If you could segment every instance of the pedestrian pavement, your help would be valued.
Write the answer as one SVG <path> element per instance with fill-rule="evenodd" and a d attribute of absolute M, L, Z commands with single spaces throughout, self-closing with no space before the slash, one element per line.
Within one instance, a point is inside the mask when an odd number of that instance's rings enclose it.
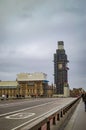
<path fill-rule="evenodd" d="M 86 130 L 86 114 L 84 104 L 85 103 L 81 100 L 77 107 L 72 116 L 65 127 L 64 130 Z"/>

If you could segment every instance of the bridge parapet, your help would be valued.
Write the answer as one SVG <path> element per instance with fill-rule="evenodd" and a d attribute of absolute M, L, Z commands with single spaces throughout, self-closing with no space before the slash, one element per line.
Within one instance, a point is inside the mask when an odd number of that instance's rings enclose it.
<path fill-rule="evenodd" d="M 65 121 L 66 120 L 71 116 L 78 104 L 80 100 L 80 97 L 74 99 L 72 99 L 74 100 L 69 103 L 64 104 L 60 106 L 58 106 L 53 109 L 49 111 L 45 114 L 40 115 L 40 116 L 35 118 L 31 120 L 30 121 L 27 125 L 20 128 L 17 130 L 56 130 L 54 129 L 59 130 L 60 127 L 62 127 Z"/>

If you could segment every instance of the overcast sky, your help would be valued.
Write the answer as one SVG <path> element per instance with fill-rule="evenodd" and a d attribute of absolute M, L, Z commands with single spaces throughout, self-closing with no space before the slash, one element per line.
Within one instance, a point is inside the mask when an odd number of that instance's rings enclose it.
<path fill-rule="evenodd" d="M 42 72 L 47 74 L 47 79 L 49 80 L 49 84 L 53 83 L 54 79 L 53 75 L 54 71 L 53 58 L 54 60 L 53 55 L 56 51 L 57 47 L 57 42 L 61 40 L 62 41 L 64 41 L 64 47 L 68 56 L 68 60 L 70 61 L 68 65 L 70 69 L 68 73 L 69 76 L 68 76 L 70 88 L 72 88 L 77 87 L 75 88 L 81 87 L 85 89 L 86 91 L 86 0 L 0 0 L 0 80 L 16 80 L 16 75 L 23 72 L 27 73 Z"/>

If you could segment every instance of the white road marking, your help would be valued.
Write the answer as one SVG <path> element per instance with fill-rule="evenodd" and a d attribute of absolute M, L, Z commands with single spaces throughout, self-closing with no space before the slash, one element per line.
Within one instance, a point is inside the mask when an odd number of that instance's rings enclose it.
<path fill-rule="evenodd" d="M 31 113 L 23 112 L 22 113 L 18 113 L 8 116 L 7 116 L 4 118 L 11 119 L 23 119 L 28 118 L 35 115 L 35 113 Z"/>
<path fill-rule="evenodd" d="M 53 109 L 45 113 L 44 113 L 41 115 L 30 120 L 16 127 L 11 129 L 12 130 L 16 130 L 21 127 L 25 125 L 38 119 L 42 117 L 51 112 L 55 109 L 59 110 L 59 107 L 57 107 Z"/>
<path fill-rule="evenodd" d="M 60 105 L 61 106 L 58 106 L 47 112 L 42 114 L 43 115 L 41 115 L 30 120 L 16 127 L 11 129 L 12 130 L 16 130 L 21 127 L 28 124 L 29 123 L 30 123 L 36 120 L 45 116 L 51 112 L 55 112 L 59 110 L 65 106 L 65 104 L 64 106 L 62 102 Z M 55 103 L 55 102 L 54 101 L 54 103 Z M 67 103 L 68 105 L 68 102 Z"/>
<path fill-rule="evenodd" d="M 26 102 L 29 102 L 27 103 L 31 102 L 35 102 L 35 100 L 34 101 L 32 100 L 29 101 L 25 100 L 27 101 L 16 102 L 12 103 L 8 103 L 0 104 L 0 107 L 9 107 L 9 104 L 11 106 L 20 105 Z M 36 101 L 40 101 L 40 99 L 37 99 Z"/>
<path fill-rule="evenodd" d="M 1 114 L 0 117 L 12 114 L 20 112 L 34 108 L 41 106 L 42 106 L 53 103 L 53 101 L 51 102 L 50 102 L 39 105 L 32 107 L 27 108 L 15 111 L 7 113 Z M 56 102 L 54 102 L 54 103 L 55 103 Z"/>

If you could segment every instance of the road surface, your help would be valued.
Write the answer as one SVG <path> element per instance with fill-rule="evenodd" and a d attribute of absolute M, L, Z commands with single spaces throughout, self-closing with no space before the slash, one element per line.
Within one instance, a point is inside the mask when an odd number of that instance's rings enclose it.
<path fill-rule="evenodd" d="M 23 126 L 28 124 L 32 122 L 45 114 L 54 109 L 56 108 L 54 107 L 58 107 L 58 108 L 62 106 L 62 105 L 72 101 L 74 99 L 70 98 L 40 98 L 42 99 L 38 98 L 40 99 L 29 99 L 25 100 L 21 99 L 22 100 L 5 101 L 0 101 L 0 130 L 16 130 L 22 127 Z"/>

